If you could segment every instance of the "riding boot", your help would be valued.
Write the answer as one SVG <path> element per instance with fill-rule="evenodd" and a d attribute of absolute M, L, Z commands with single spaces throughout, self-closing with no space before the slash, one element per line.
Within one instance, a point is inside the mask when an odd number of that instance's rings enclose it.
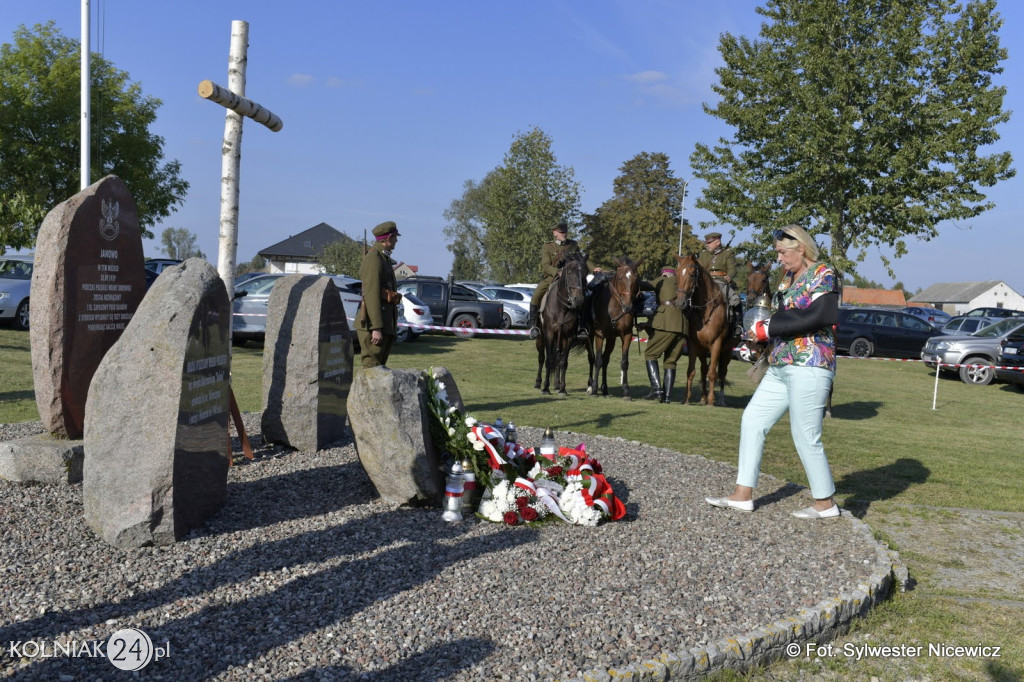
<path fill-rule="evenodd" d="M 662 401 L 664 394 L 659 382 L 660 374 L 659 364 L 657 360 L 646 360 L 646 367 L 651 387 L 650 393 L 643 398 L 646 400 L 653 400 Z"/>
<path fill-rule="evenodd" d="M 540 333 L 539 327 L 537 326 L 538 306 L 531 304 L 530 303 L 527 323 L 530 327 L 529 333 L 531 339 L 536 339 Z"/>
<path fill-rule="evenodd" d="M 672 368 L 672 369 L 667 368 L 664 370 L 663 389 L 663 397 L 661 400 L 662 403 L 669 404 L 671 394 L 674 384 L 676 372 L 676 369 Z"/>

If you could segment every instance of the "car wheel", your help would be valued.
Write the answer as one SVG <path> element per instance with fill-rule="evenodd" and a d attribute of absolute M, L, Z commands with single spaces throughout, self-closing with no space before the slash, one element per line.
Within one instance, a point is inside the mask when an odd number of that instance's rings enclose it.
<path fill-rule="evenodd" d="M 510 329 L 512 325 L 512 319 L 508 313 L 503 313 L 502 318 L 502 329 Z"/>
<path fill-rule="evenodd" d="M 454 333 L 461 338 L 473 338 L 474 332 L 469 330 L 478 327 L 477 322 L 474 316 L 466 313 L 455 316 L 450 326 L 460 328 Z"/>
<path fill-rule="evenodd" d="M 857 337 L 850 345 L 850 355 L 857 358 L 867 358 L 871 356 L 873 352 L 873 345 L 869 339 L 862 337 Z"/>
<path fill-rule="evenodd" d="M 403 327 L 399 326 L 396 332 L 396 342 L 401 343 L 407 342 L 410 338 L 410 331 L 408 327 Z"/>
<path fill-rule="evenodd" d="M 973 364 L 980 365 L 986 365 L 991 364 L 990 360 L 980 357 L 973 357 L 962 361 L 963 366 L 959 370 L 961 380 L 966 384 L 982 386 L 990 384 L 993 380 L 994 376 L 994 369 L 989 366 L 983 367 L 969 366 Z"/>
<path fill-rule="evenodd" d="M 30 325 L 30 308 L 29 299 L 25 299 L 18 307 L 14 319 L 16 328 L 20 330 L 28 330 Z"/>

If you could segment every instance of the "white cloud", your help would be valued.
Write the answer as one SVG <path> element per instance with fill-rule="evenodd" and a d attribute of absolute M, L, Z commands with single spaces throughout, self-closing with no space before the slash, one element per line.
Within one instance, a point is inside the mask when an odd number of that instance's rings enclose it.
<path fill-rule="evenodd" d="M 315 80 L 314 76 L 307 74 L 295 73 L 287 79 L 288 84 L 297 87 L 305 87 L 311 85 Z"/>

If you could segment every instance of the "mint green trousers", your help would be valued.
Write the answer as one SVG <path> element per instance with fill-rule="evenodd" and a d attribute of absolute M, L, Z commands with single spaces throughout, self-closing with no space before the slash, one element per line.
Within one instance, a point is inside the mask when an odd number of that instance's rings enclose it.
<path fill-rule="evenodd" d="M 826 499 L 836 492 L 833 479 L 821 440 L 824 409 L 834 377 L 834 371 L 822 368 L 782 365 L 769 367 L 744 411 L 741 421 L 737 484 L 753 488 L 757 486 L 766 435 L 785 413 L 789 412 L 792 438 L 806 473 L 812 495 L 816 499 Z"/>

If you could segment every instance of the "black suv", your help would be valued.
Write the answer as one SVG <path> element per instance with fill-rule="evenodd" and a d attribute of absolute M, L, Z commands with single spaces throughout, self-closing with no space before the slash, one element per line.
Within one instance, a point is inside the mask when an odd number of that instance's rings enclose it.
<path fill-rule="evenodd" d="M 840 307 L 836 336 L 837 350 L 848 351 L 851 356 L 862 358 L 873 356 L 917 358 L 927 340 L 941 332 L 916 316 L 897 310 L 880 308 Z"/>
<path fill-rule="evenodd" d="M 996 362 L 997 368 L 995 372 L 997 377 L 1001 380 L 1019 387 L 1024 388 L 1024 332 L 1018 332 L 1003 339 L 1000 343 L 1000 352 Z"/>

